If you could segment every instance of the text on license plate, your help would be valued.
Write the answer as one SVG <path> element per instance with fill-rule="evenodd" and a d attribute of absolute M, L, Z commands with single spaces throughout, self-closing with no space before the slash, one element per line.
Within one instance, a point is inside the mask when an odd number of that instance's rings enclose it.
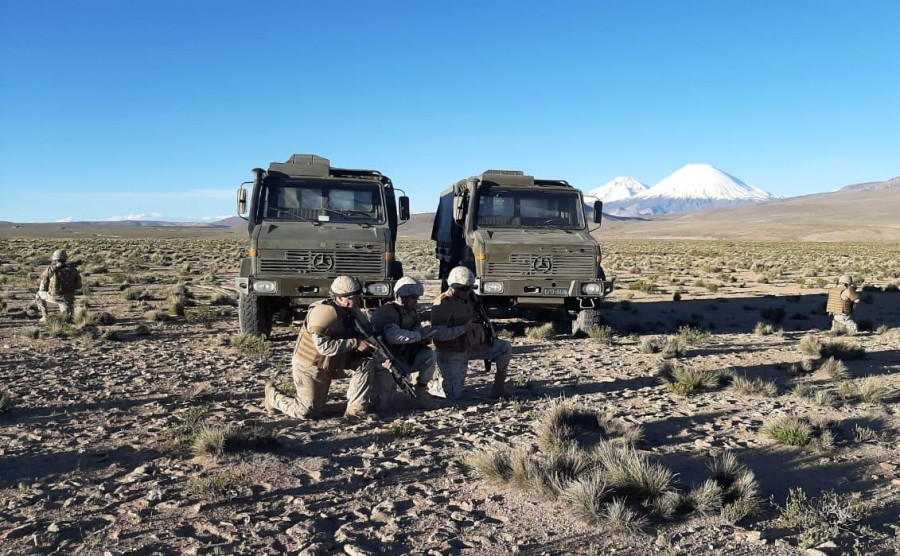
<path fill-rule="evenodd" d="M 568 296 L 568 288 L 543 288 L 542 294 L 546 296 Z"/>

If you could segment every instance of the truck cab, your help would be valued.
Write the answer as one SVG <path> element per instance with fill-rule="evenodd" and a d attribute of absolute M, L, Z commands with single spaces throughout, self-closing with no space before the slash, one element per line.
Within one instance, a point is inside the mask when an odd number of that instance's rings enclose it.
<path fill-rule="evenodd" d="M 439 275 L 444 281 L 452 268 L 461 265 L 471 268 L 477 277 L 475 289 L 487 307 L 564 308 L 575 317 L 573 333 L 583 332 L 599 323 L 599 308 L 603 297 L 612 291 L 615 280 L 608 280 L 603 269 L 601 247 L 591 233 L 582 193 L 565 181 L 537 179 L 520 171 L 490 170 L 457 183 L 441 193 L 431 236 L 436 243 L 436 256 L 440 262 Z M 592 221 L 597 225 L 601 222 L 602 201 L 593 204 Z"/>
<path fill-rule="evenodd" d="M 363 284 L 363 303 L 365 307 L 377 307 L 393 299 L 393 283 L 402 276 L 402 265 L 394 259 L 398 223 L 409 219 L 409 199 L 405 196 L 395 197 L 395 190 L 390 178 L 374 170 L 357 170 L 332 167 L 328 159 L 316 155 L 294 154 L 286 163 L 270 163 L 267 171 L 256 167 L 253 182 L 245 182 L 238 190 L 238 214 L 247 220 L 249 241 L 248 253 L 242 260 L 235 286 L 239 293 L 239 320 L 241 332 L 269 336 L 275 316 L 286 321 L 303 314 L 311 303 L 328 296 L 330 283 L 339 275 L 352 275 Z"/>

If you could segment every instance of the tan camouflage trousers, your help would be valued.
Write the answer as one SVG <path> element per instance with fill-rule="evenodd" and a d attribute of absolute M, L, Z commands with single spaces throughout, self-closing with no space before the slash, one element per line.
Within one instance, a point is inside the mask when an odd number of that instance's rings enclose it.
<path fill-rule="evenodd" d="M 272 405 L 281 412 L 292 417 L 303 419 L 320 417 L 324 411 L 332 379 L 346 378 L 346 371 L 326 371 L 313 366 L 302 364 L 293 358 L 292 363 L 292 373 L 296 394 L 293 398 L 276 392 Z M 347 393 L 347 413 L 358 411 L 383 411 L 392 399 L 395 383 L 389 372 L 378 366 L 366 371 L 366 364 L 349 372 L 350 381 Z"/>
<path fill-rule="evenodd" d="M 435 353 L 431 349 L 425 348 L 419 351 L 415 356 L 411 365 L 407 366 L 410 372 L 407 377 L 413 385 L 415 387 L 427 388 L 434 376 L 435 371 L 436 359 Z M 394 387 L 380 392 L 374 392 L 372 395 L 378 397 L 378 403 L 387 408 L 393 401 L 397 390 L 396 383 L 386 370 L 385 372 L 389 376 Z"/>
<path fill-rule="evenodd" d="M 857 324 L 853 321 L 849 315 L 838 313 L 833 314 L 833 320 L 831 330 L 834 331 L 840 331 L 844 330 L 851 334 L 856 334 L 858 330 Z"/>
<path fill-rule="evenodd" d="M 444 352 L 438 351 L 437 356 L 438 373 L 431 385 L 429 393 L 433 396 L 449 399 L 458 399 L 462 393 L 468 370 L 468 365 L 470 360 L 480 361 L 489 359 L 496 367 L 496 372 L 501 372 L 505 377 L 512 355 L 511 344 L 507 341 L 495 338 L 492 345 L 486 344 L 468 352 Z"/>
<path fill-rule="evenodd" d="M 75 296 L 70 296 L 54 295 L 47 291 L 39 291 L 37 295 L 37 303 L 42 315 L 42 319 L 46 319 L 48 315 L 48 304 L 52 303 L 57 305 L 67 321 L 71 320 L 73 316 Z"/>

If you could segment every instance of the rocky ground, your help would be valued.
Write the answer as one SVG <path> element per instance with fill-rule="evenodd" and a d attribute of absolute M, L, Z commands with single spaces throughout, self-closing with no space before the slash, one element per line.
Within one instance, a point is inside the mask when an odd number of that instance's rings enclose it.
<path fill-rule="evenodd" d="M 506 400 L 487 400 L 491 378 L 473 361 L 468 390 L 462 401 L 431 411 L 412 410 L 402 399 L 392 414 L 359 423 L 341 417 L 345 380 L 334 383 L 328 417 L 310 422 L 267 416 L 261 409 L 262 384 L 270 378 L 287 381 L 294 328 L 279 326 L 266 354 L 230 346 L 237 325 L 233 307 L 220 304 L 210 322 L 189 322 L 183 317 L 148 322 L 147 310 L 167 308 L 162 286 L 150 285 L 144 298 L 126 299 L 117 280 L 97 280 L 90 296 L 91 312 L 113 314 L 114 323 L 70 330 L 53 338 L 24 311 L 28 299 L 18 282 L 6 281 L 5 311 L 0 317 L 0 379 L 11 400 L 0 418 L 0 554 L 510 554 L 853 554 L 896 554 L 900 485 L 896 406 L 900 374 L 900 293 L 870 292 L 857 315 L 870 328 L 852 340 L 865 349 L 865 358 L 846 361 L 851 383 L 869 375 L 880 377 L 888 393 L 868 404 L 821 371 L 796 371 L 805 356 L 797 346 L 808 330 L 827 340 L 823 290 L 806 289 L 788 280 L 767 284 L 747 282 L 717 290 L 685 285 L 677 302 L 669 291 L 616 290 L 603 314 L 614 333 L 609 338 L 528 337 L 526 329 L 541 325 L 536 316 L 498 319 L 499 328 L 515 345 Z M 466 458 L 479 447 L 535 441 L 534 422 L 560 396 L 585 407 L 611 410 L 619 419 L 643 427 L 638 448 L 675 472 L 684 489 L 705 480 L 709 458 L 729 451 L 755 473 L 764 500 L 757 515 L 732 523 L 717 514 L 668 520 L 651 519 L 642 533 L 627 534 L 583 522 L 563 504 L 530 490 L 495 486 L 467 467 Z M 712 334 L 693 338 L 678 364 L 697 369 L 725 369 L 775 383 L 776 396 L 744 394 L 728 387 L 686 396 L 673 394 L 656 375 L 661 355 L 641 352 L 641 339 L 674 333 L 684 324 Z M 860 519 L 816 547 L 805 547 L 800 530 L 784 527 L 778 518 L 790 489 L 801 487 L 811 497 L 830 490 L 858 499 L 867 507 Z M 833 446 L 783 447 L 762 433 L 763 425 L 779 414 L 810 416 L 830 424 Z M 195 454 L 190 445 L 198 430 L 215 425 L 229 426 L 232 438 L 221 455 Z M 194 307 L 205 306 L 230 283 L 224 274 L 205 282 L 179 269 L 192 285 Z M 799 383 L 834 394 L 830 403 L 818 404 L 793 393 Z M 771 322 L 785 331 L 767 336 L 753 333 L 757 322 Z M 171 272 L 163 263 L 146 268 L 147 274 Z M 19 271 L 6 260 L 4 273 Z"/>

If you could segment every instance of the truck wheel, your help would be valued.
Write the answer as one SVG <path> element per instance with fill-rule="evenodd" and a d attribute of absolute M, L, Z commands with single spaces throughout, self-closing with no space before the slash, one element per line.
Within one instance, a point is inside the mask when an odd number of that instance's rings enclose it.
<path fill-rule="evenodd" d="M 576 336 L 586 336 L 588 331 L 592 328 L 601 325 L 602 321 L 601 311 L 594 309 L 582 309 L 577 315 L 572 325 L 572 333 Z"/>
<path fill-rule="evenodd" d="M 250 294 L 240 294 L 238 306 L 239 320 L 240 330 L 242 334 L 248 334 L 261 335 L 267 338 L 270 336 L 272 327 L 272 316 L 269 309 L 268 301 L 266 298 Z"/>

